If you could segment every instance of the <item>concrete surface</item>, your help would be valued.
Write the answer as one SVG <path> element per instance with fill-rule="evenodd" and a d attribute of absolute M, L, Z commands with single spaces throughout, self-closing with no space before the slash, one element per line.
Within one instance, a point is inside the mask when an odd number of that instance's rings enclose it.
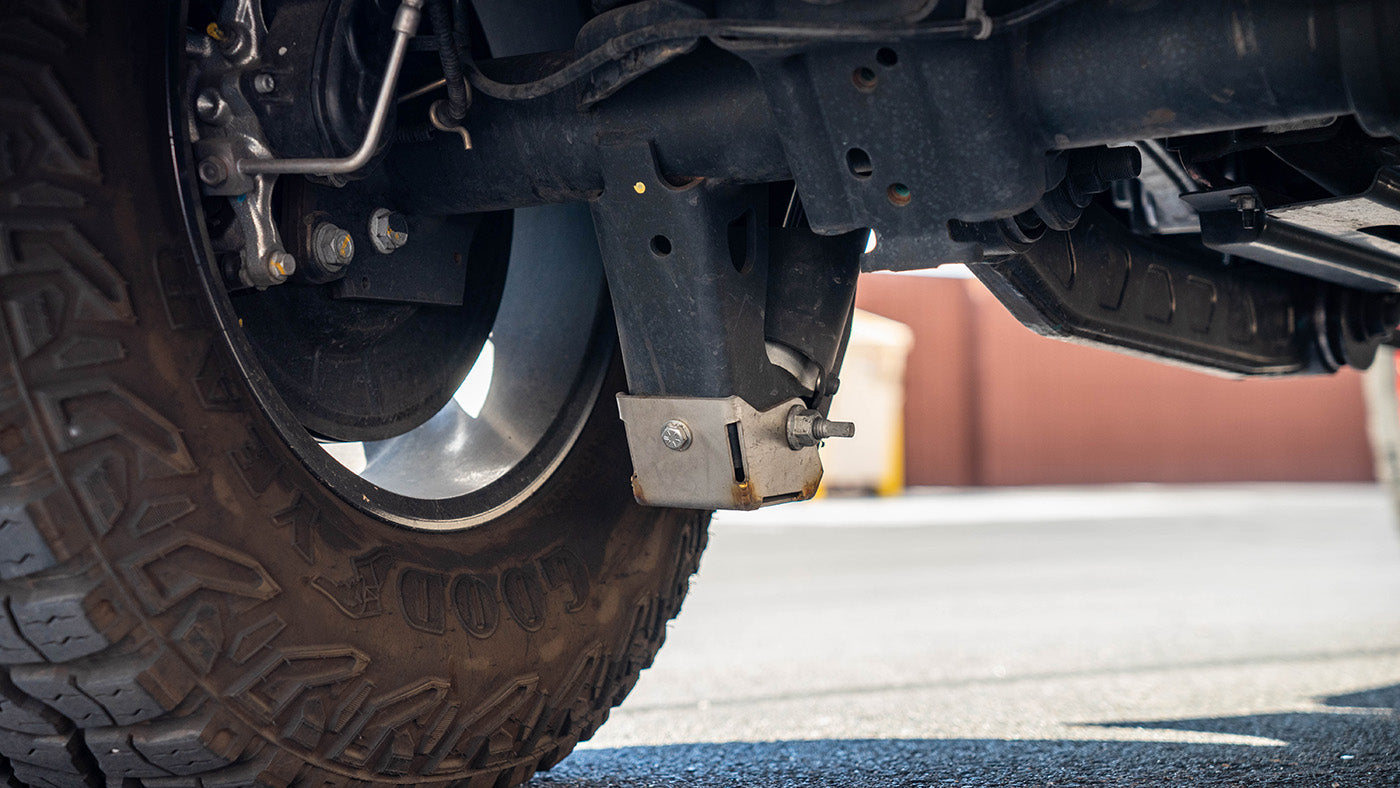
<path fill-rule="evenodd" d="M 716 518 L 703 568 L 659 658 L 596 739 L 533 784 L 536 788 L 611 786 L 1005 786 L 1400 785 L 1400 540 L 1383 496 L 1373 486 L 1151 487 L 944 492 L 883 501 L 835 500 Z"/>

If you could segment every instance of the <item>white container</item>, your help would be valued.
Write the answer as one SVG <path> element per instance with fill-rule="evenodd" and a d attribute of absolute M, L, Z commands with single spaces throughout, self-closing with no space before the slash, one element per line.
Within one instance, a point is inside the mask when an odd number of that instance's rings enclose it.
<path fill-rule="evenodd" d="M 830 419 L 855 422 L 857 426 L 855 438 L 827 440 L 821 451 L 824 472 L 823 487 L 828 490 L 874 492 L 881 495 L 898 495 L 904 486 L 904 382 L 906 363 L 914 339 L 912 330 L 905 324 L 857 309 L 854 318 L 851 336 L 841 372 L 841 386 L 833 401 Z"/>

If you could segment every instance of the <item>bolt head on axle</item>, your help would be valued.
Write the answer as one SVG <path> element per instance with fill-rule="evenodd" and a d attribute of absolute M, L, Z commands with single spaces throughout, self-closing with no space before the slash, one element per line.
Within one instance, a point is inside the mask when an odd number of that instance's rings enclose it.
<path fill-rule="evenodd" d="M 316 226 L 312 236 L 312 247 L 314 254 L 314 262 L 331 275 L 336 274 L 353 260 L 355 253 L 354 238 L 345 230 L 329 222 L 324 222 Z"/>
<path fill-rule="evenodd" d="M 274 251 L 268 255 L 266 260 L 268 276 L 273 284 L 281 284 L 296 271 L 296 261 L 293 255 L 284 251 Z"/>

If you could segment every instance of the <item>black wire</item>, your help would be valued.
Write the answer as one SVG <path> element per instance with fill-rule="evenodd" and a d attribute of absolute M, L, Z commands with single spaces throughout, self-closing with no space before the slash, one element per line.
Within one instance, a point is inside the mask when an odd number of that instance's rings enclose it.
<path fill-rule="evenodd" d="M 442 66 L 448 98 L 442 113 L 450 124 L 460 123 L 466 115 L 470 102 L 467 84 L 463 77 L 462 63 L 454 32 L 452 9 L 446 0 L 429 0 L 427 7 L 438 42 L 438 53 Z"/>
<path fill-rule="evenodd" d="M 501 100 L 529 100 L 553 93 L 585 77 L 596 69 L 642 47 L 661 43 L 694 42 L 706 37 L 721 47 L 738 49 L 755 44 L 847 43 L 887 43 L 901 41 L 959 40 L 997 35 L 1036 20 L 1067 6 L 1076 0 L 1036 0 L 1019 10 L 985 20 L 968 19 L 915 26 L 831 23 L 757 22 L 742 20 L 687 19 L 650 25 L 612 38 L 550 75 L 530 82 L 514 84 L 496 81 L 482 74 L 471 61 L 462 65 L 473 88 Z"/>

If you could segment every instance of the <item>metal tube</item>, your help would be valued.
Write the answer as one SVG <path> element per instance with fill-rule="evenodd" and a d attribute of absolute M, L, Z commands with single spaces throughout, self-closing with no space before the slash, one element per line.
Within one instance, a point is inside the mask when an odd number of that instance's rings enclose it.
<path fill-rule="evenodd" d="M 310 158 L 288 159 L 266 158 L 239 159 L 236 166 L 239 172 L 248 176 L 294 174 L 323 176 L 350 174 L 358 171 L 369 163 L 380 145 L 387 125 L 389 113 L 395 102 L 395 92 L 410 40 L 415 36 L 420 23 L 423 0 L 402 0 L 393 22 L 395 37 L 391 53 L 365 139 L 353 154 L 344 158 Z"/>
<path fill-rule="evenodd" d="M 1025 57 L 1029 86 L 1047 145 L 1060 149 L 1226 130 L 1352 113 L 1342 71 L 1335 2 L 1250 2 L 1246 0 L 1177 0 L 1155 3 L 1137 3 L 1118 0 L 1079 0 L 1046 23 L 1028 27 Z"/>
<path fill-rule="evenodd" d="M 1016 33 L 1002 49 L 976 49 L 993 43 L 929 42 L 901 47 L 900 68 L 953 71 L 969 84 L 987 84 L 988 101 L 1010 101 L 1017 111 L 1008 121 L 1025 124 L 1017 144 L 1039 143 L 1043 152 L 1355 114 L 1358 87 L 1378 83 L 1374 90 L 1389 97 L 1391 82 L 1377 72 L 1345 67 L 1348 55 L 1340 45 L 1339 22 L 1347 8 L 1363 0 L 1292 0 L 1265 4 L 1252 0 L 1177 0 L 1149 3 L 1126 0 L 1080 0 Z M 824 123 L 806 85 L 780 83 L 789 93 L 766 95 L 753 68 L 732 55 L 705 46 L 637 80 L 591 110 L 581 110 L 577 85 L 534 100 L 507 102 L 480 96 L 467 122 L 478 149 L 465 153 L 450 140 L 397 148 L 389 158 L 405 204 L 423 212 L 460 213 L 590 199 L 604 187 L 597 151 L 599 139 L 646 138 L 652 143 L 659 167 L 668 178 L 704 177 L 729 182 L 768 182 L 792 178 L 788 157 L 832 156 L 832 138 L 804 147 L 792 142 L 802 136 L 781 132 L 769 99 L 787 101 L 783 113 L 815 128 Z M 513 84 L 558 71 L 573 55 L 552 53 L 479 64 L 491 77 Z M 985 147 L 961 157 L 970 165 L 957 175 L 963 180 L 1004 185 L 1006 168 L 977 167 L 980 161 L 1005 161 L 1006 150 Z M 971 150 L 990 134 L 967 123 L 957 132 L 907 141 L 903 144 Z M 994 213 L 1013 206 L 980 204 L 960 209 Z M 901 98 L 912 106 L 933 99 L 912 91 Z M 1382 45 L 1397 37 L 1392 28 L 1375 33 Z M 1003 81 L 1016 86 L 1003 96 L 991 95 Z M 834 94 L 845 87 L 833 82 L 819 87 Z M 852 100 L 852 112 L 865 105 Z"/>

